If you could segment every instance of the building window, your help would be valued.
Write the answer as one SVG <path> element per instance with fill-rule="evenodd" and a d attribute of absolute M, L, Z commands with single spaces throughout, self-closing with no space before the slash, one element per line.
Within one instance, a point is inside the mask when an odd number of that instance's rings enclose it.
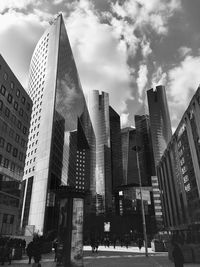
<path fill-rule="evenodd" d="M 8 168 L 9 162 L 9 160 L 5 158 L 4 161 L 3 166 L 6 168 Z"/>
<path fill-rule="evenodd" d="M 2 84 L 0 92 L 2 95 L 5 95 L 6 89 Z"/>
<path fill-rule="evenodd" d="M 10 116 L 10 111 L 7 107 L 5 110 L 5 114 L 7 118 L 8 117 Z"/>
<path fill-rule="evenodd" d="M 15 140 L 18 144 L 20 138 L 21 137 L 17 134 L 16 133 Z"/>
<path fill-rule="evenodd" d="M 6 151 L 10 153 L 12 148 L 12 145 L 9 143 L 7 143 Z"/>
<path fill-rule="evenodd" d="M 3 102 L 4 101 L 0 100 L 0 110 L 4 109 L 3 108 Z"/>
<path fill-rule="evenodd" d="M 16 94 L 17 98 L 18 97 L 20 96 L 20 91 L 21 90 L 17 89 Z"/>
<path fill-rule="evenodd" d="M 15 100 L 14 105 L 14 109 L 17 110 L 18 110 L 18 104 Z"/>
<path fill-rule="evenodd" d="M 4 147 L 5 139 L 2 137 L 0 137 L 0 147 L 4 148 L 2 147 Z"/>
<path fill-rule="evenodd" d="M 7 124 L 4 122 L 3 121 L 2 130 L 3 132 L 7 132 Z"/>
<path fill-rule="evenodd" d="M 24 95 L 21 99 L 22 104 L 25 104 L 25 98 Z"/>
<path fill-rule="evenodd" d="M 13 156 L 16 157 L 17 157 L 18 153 L 18 149 L 16 148 L 14 148 L 13 151 Z"/>
<path fill-rule="evenodd" d="M 22 125 L 21 121 L 18 120 L 18 124 L 17 125 L 18 129 L 21 129 Z"/>
<path fill-rule="evenodd" d="M 10 85 L 11 89 L 14 89 L 14 82 L 11 82 Z"/>
<path fill-rule="evenodd" d="M 13 98 L 11 94 L 8 94 L 7 101 L 10 103 L 12 103 Z"/>
<path fill-rule="evenodd" d="M 26 134 L 27 133 L 27 129 L 24 125 L 23 129 L 23 133 Z"/>

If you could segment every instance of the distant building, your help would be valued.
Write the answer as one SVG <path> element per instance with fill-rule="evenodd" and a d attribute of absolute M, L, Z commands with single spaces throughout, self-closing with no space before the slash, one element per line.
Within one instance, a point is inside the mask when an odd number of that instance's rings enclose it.
<path fill-rule="evenodd" d="M 123 173 L 123 184 L 125 185 L 129 185 L 138 186 L 139 184 L 136 155 L 135 150 L 134 152 L 133 147 L 137 144 L 136 135 L 136 129 L 134 128 L 128 127 L 121 130 L 122 150 Z"/>
<path fill-rule="evenodd" d="M 33 101 L 33 108 L 26 161 L 25 173 L 23 178 L 24 192 L 24 197 L 21 221 L 21 227 L 25 230 L 25 234 L 30 234 L 35 231 L 41 234 L 57 229 L 59 215 L 58 204 L 55 192 L 61 184 L 66 184 L 72 186 L 78 190 L 84 190 L 87 184 L 89 184 L 92 193 L 95 186 L 95 138 L 85 100 L 71 49 L 62 15 L 60 14 L 51 24 L 44 33 L 37 44 L 32 57 L 30 67 L 28 91 Z M 86 166 L 86 158 L 89 154 L 90 160 L 89 165 Z M 85 175 L 89 172 L 89 176 Z"/>
<path fill-rule="evenodd" d="M 148 104 L 149 110 L 150 123 L 152 140 L 153 150 L 155 163 L 156 167 L 158 163 L 171 138 L 172 134 L 171 125 L 166 94 L 164 86 L 156 86 L 156 90 L 151 89 L 147 91 Z"/>
<path fill-rule="evenodd" d="M 155 165 L 153 156 L 153 152 L 151 135 L 150 126 L 149 115 L 135 115 L 135 122 L 137 138 L 138 142 L 137 142 L 140 147 L 139 155 L 140 169 L 142 184 L 144 186 L 151 186 L 151 177 L 156 175 L 155 174 Z"/>
<path fill-rule="evenodd" d="M 20 202 L 21 182 L 23 175 L 27 145 L 30 122 L 32 105 L 32 101 L 1 55 L 0 56 L 0 235 L 10 235 L 18 233 L 19 222 Z"/>
<path fill-rule="evenodd" d="M 156 86 L 155 90 L 151 89 L 147 91 L 148 105 L 149 109 L 150 125 L 152 141 L 154 158 L 155 166 L 157 166 L 170 140 L 172 135 L 171 124 L 166 94 L 164 86 Z M 160 182 L 156 176 L 154 176 L 152 182 L 154 186 L 154 198 L 158 204 L 156 208 L 155 212 L 158 228 L 162 229 L 163 225 L 162 206 L 160 206 L 160 201 L 162 200 L 160 188 Z"/>
<path fill-rule="evenodd" d="M 109 97 L 108 93 L 103 92 L 99 93 L 96 89 L 92 91 L 87 94 L 87 100 L 88 108 L 93 126 L 96 139 L 96 198 L 97 196 L 96 203 L 96 214 L 104 214 L 112 210 L 112 177 L 111 154 L 111 140 L 110 131 L 109 108 Z"/>
<path fill-rule="evenodd" d="M 111 159 L 112 179 L 112 189 L 113 193 L 118 192 L 118 187 L 122 185 L 123 183 L 123 174 L 122 155 L 122 149 L 121 134 L 120 117 L 118 113 L 110 106 L 109 109 L 110 133 L 111 149 Z"/>
<path fill-rule="evenodd" d="M 200 88 L 198 88 L 182 118 L 159 164 L 158 163 L 157 171 L 163 198 L 163 211 L 165 225 L 168 230 L 185 230 L 185 233 L 191 233 L 190 239 L 194 242 L 196 238 L 199 238 L 198 233 L 200 229 L 200 148 L 199 144 L 200 136 L 200 126 L 199 122 L 200 118 Z"/>

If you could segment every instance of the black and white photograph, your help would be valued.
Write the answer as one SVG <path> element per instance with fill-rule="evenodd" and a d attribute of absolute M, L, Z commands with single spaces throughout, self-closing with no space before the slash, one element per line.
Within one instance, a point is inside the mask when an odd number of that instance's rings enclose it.
<path fill-rule="evenodd" d="M 0 0 L 0 264 L 16 267 L 190 267 L 200 266 L 200 14 L 200 0 Z"/>

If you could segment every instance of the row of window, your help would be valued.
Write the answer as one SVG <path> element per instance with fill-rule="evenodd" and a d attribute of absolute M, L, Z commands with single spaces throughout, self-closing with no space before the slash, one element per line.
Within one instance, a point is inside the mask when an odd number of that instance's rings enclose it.
<path fill-rule="evenodd" d="M 8 133 L 9 137 L 10 137 L 14 140 L 15 140 L 16 143 L 20 144 L 22 148 L 26 148 L 26 146 L 27 142 L 21 137 L 20 136 L 19 134 L 15 133 L 13 129 L 10 128 L 9 132 Z M 3 128 L 4 130 L 4 125 Z M 3 142 L 2 140 L 1 142 Z"/>
<path fill-rule="evenodd" d="M 23 132 L 24 135 L 27 135 L 28 133 L 28 128 L 25 126 L 23 124 L 20 120 L 17 119 L 15 115 L 11 113 L 9 109 L 6 107 L 4 111 L 5 117 L 7 119 L 9 119 L 12 124 L 16 126 L 19 130 Z M 3 122 L 3 128 L 2 130 L 6 132 L 8 131 L 9 127 L 7 123 L 5 122 Z M 1 100 L 0 101 L 0 112 L 2 111 Z"/>
<path fill-rule="evenodd" d="M 20 175 L 23 175 L 23 168 L 22 168 L 13 162 L 6 158 L 4 158 L 0 153 L 0 165 L 4 167 L 5 168 L 10 169 L 10 171 L 15 172 Z"/>
<path fill-rule="evenodd" d="M 18 102 L 15 100 L 14 99 L 12 94 L 8 93 L 5 92 L 7 91 L 5 86 L 3 85 L 1 85 L 0 92 L 1 95 L 6 96 L 7 94 L 7 100 L 11 105 L 12 103 L 14 108 L 17 112 L 19 108 L 19 102 Z M 26 102 L 26 107 L 27 111 L 31 111 L 30 110 L 31 107 L 29 102 L 27 102 L 25 97 L 23 96 L 22 95 L 21 102 L 24 106 Z M 20 95 L 20 91 L 21 90 L 17 89 L 16 94 L 17 97 L 21 96 Z"/>
<path fill-rule="evenodd" d="M 6 143 L 4 138 L 2 137 L 0 137 L 0 146 L 1 148 L 5 148 L 8 153 L 12 153 L 13 157 L 18 157 L 20 161 L 24 161 L 25 160 L 25 156 L 22 152 L 18 152 L 18 149 L 12 146 L 12 144 L 8 143 Z"/>

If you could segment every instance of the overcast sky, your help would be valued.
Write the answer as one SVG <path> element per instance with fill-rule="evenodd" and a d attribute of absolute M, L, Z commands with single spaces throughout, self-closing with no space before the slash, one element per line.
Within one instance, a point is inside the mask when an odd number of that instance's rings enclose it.
<path fill-rule="evenodd" d="M 105 91 L 110 94 L 110 102 L 112 106 L 121 116 L 122 126 L 134 125 L 134 114 L 145 112 L 146 90 L 161 84 L 166 86 L 168 100 L 173 130 L 177 126 L 192 96 L 200 83 L 200 18 L 199 14 L 200 0 L 93 0 L 0 0 L 0 52 L 24 87 L 27 88 L 28 72 L 31 56 L 36 44 L 45 30 L 49 26 L 48 22 L 59 12 L 63 13 L 68 34 L 84 91 L 96 90 Z"/>

